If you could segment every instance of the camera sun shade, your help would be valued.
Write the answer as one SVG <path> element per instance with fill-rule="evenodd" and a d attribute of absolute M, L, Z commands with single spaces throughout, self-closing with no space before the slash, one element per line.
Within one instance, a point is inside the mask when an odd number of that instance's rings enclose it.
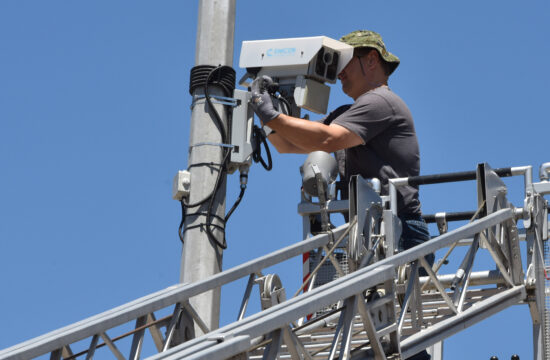
<path fill-rule="evenodd" d="M 351 59 L 353 55 L 353 47 L 342 42 L 324 36 L 251 41 L 244 41 L 241 50 L 239 66 L 247 69 L 247 74 L 240 80 L 240 85 L 249 86 L 245 79 L 266 75 L 274 79 L 282 86 L 286 86 L 292 89 L 291 93 L 297 106 L 318 113 L 326 113 L 330 89 L 325 83 L 336 83 L 338 75 Z"/>

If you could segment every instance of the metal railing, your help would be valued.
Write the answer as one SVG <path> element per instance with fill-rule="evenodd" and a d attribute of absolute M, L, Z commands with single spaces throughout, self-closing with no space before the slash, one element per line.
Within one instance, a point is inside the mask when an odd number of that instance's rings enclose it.
<path fill-rule="evenodd" d="M 51 359 L 72 359 L 84 356 L 90 360 L 99 348 L 107 348 L 116 359 L 127 359 L 115 344 L 120 339 L 132 336 L 127 358 L 138 359 L 141 355 L 145 333 L 149 330 L 158 353 L 151 359 L 220 359 L 246 353 L 252 358 L 274 359 L 278 356 L 297 358 L 348 358 L 362 356 L 371 356 L 382 359 L 398 356 L 407 357 L 514 304 L 528 303 L 535 323 L 539 323 L 543 335 L 541 344 L 535 343 L 535 353 L 549 360 L 549 301 L 545 291 L 549 284 L 543 270 L 549 266 L 547 204 L 540 196 L 550 192 L 550 185 L 546 182 L 532 184 L 531 166 L 474 172 L 477 177 L 483 175 L 481 182 L 485 198 L 469 223 L 451 231 L 440 226 L 441 235 L 411 249 L 395 253 L 394 208 L 378 218 L 381 232 L 370 233 L 364 229 L 364 211 L 357 208 L 351 222 L 192 284 L 178 284 L 79 322 L 0 351 L 0 359 L 28 359 L 49 353 Z M 324 254 L 319 265 L 326 262 L 338 269 L 338 263 L 331 254 L 341 242 L 355 245 L 355 270 L 327 284 L 302 292 L 306 285 L 302 285 L 291 299 L 285 301 L 282 285 L 273 274 L 264 276 L 264 269 L 314 250 Z M 218 329 L 208 329 L 188 300 L 193 297 L 244 278 L 248 278 L 241 305 L 236 314 L 238 321 Z M 524 208 L 515 209 L 507 202 L 502 191 L 498 175 L 525 175 L 526 203 Z M 444 261 L 458 244 L 470 247 L 453 273 L 440 274 L 441 263 L 432 267 L 425 260 L 426 255 L 448 247 Z M 411 181 L 420 184 L 445 181 L 471 179 L 472 172 L 394 181 L 394 187 Z M 516 222 L 520 218 L 526 222 L 526 238 L 529 251 L 526 277 L 523 272 L 519 250 L 519 233 Z M 184 342 L 176 332 L 185 315 L 206 334 Z M 488 251 L 497 270 L 472 271 L 474 259 L 480 250 Z M 263 311 L 244 317 L 254 284 L 259 284 Z M 106 333 L 124 325 L 134 327 L 131 331 L 112 338 Z M 329 204 L 328 211 L 343 212 L 348 201 Z M 155 312 L 172 308 L 171 315 L 156 319 Z M 374 253 L 385 247 L 390 249 L 384 258 L 375 258 Z M 365 252 L 357 251 L 358 239 L 362 239 L 364 246 L 373 246 Z M 306 216 L 316 210 L 310 206 L 301 207 Z M 87 339 L 90 343 L 78 352 L 73 350 Z M 319 310 L 327 307 L 333 310 L 313 315 Z M 393 203 L 391 195 L 384 200 Z M 419 276 L 422 268 L 427 275 Z M 356 199 L 355 204 L 365 203 Z M 465 213 L 455 217 L 462 219 Z"/>
<path fill-rule="evenodd" d="M 328 244 L 331 238 L 328 234 L 321 234 L 314 237 L 287 247 L 217 274 L 203 281 L 191 284 L 181 284 L 175 285 L 138 299 L 113 309 L 81 321 L 0 351 L 0 359 L 27 359 L 51 352 L 59 351 L 73 343 L 87 338 L 97 336 L 106 338 L 105 332 L 120 325 L 134 321 L 149 316 L 150 322 L 154 321 L 150 314 L 173 305 L 184 303 L 190 298 L 199 294 L 240 279 L 260 272 L 264 269 Z M 332 231 L 333 235 L 337 237 L 344 233 L 349 226 L 345 224 Z M 166 337 L 162 339 L 164 349 L 166 346 Z M 158 338 L 159 332 L 154 330 L 154 336 Z M 190 304 L 185 304 L 189 308 Z"/>
<path fill-rule="evenodd" d="M 352 310 L 350 304 L 364 303 L 363 291 L 388 281 L 393 282 L 398 267 L 423 260 L 424 256 L 444 247 L 448 247 L 464 238 L 477 234 L 491 227 L 513 218 L 514 214 L 511 209 L 502 209 L 493 214 L 442 235 L 431 241 L 390 257 L 284 302 L 242 320 L 213 331 L 205 335 L 170 349 L 151 358 L 157 360 L 179 359 L 183 358 L 206 359 L 228 358 L 243 352 L 242 348 L 253 347 L 255 339 L 274 338 L 276 332 L 302 317 L 326 306 L 344 300 L 345 306 L 339 318 L 353 318 L 358 310 Z M 495 312 L 525 299 L 525 286 L 514 286 L 477 306 L 456 313 L 452 319 L 439 325 L 438 330 L 422 331 L 416 336 L 411 336 L 401 344 L 401 352 L 404 357 L 409 356 L 466 326 L 470 326 Z M 341 320 L 335 334 L 350 332 L 351 321 Z M 406 304 L 401 311 L 399 325 L 393 323 L 393 328 L 387 329 L 380 337 L 403 326 L 402 320 L 407 312 Z M 240 346 L 231 352 L 224 339 L 238 339 Z M 413 291 L 412 286 L 405 295 L 404 303 L 408 302 Z M 365 329 L 377 330 L 372 323 L 365 325 Z M 295 350 L 305 349 L 305 344 L 295 345 Z M 429 275 L 432 281 L 440 283 L 433 273 Z M 349 344 L 341 344 L 338 349 L 349 349 Z M 413 278 L 406 285 L 413 284 L 419 278 Z M 343 342 L 352 341 L 349 335 Z M 444 290 L 441 296 L 448 296 Z M 337 344 L 339 339 L 335 339 L 333 344 Z M 299 339 L 294 339 L 294 343 L 298 343 Z M 293 346 L 286 343 L 287 348 Z M 335 335 L 335 338 L 343 337 Z"/>

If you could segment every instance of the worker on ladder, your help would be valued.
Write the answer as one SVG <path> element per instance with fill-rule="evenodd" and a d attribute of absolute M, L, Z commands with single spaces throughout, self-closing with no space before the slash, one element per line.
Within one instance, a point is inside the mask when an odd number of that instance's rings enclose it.
<path fill-rule="evenodd" d="M 335 154 L 338 164 L 341 181 L 347 184 L 352 175 L 360 175 L 366 178 L 378 178 L 382 185 L 382 195 L 388 194 L 388 179 L 402 177 L 418 176 L 420 171 L 419 147 L 411 113 L 404 101 L 388 87 L 388 79 L 398 66 L 400 59 L 388 51 L 380 35 L 374 31 L 356 30 L 344 36 L 339 40 L 354 47 L 353 57 L 338 76 L 341 82 L 343 91 L 354 100 L 353 104 L 340 106 L 323 119 L 316 122 L 290 116 L 276 110 L 269 94 L 258 83 L 263 79 L 257 78 L 252 85 L 252 105 L 260 120 L 273 131 L 266 131 L 269 140 L 280 153 L 309 153 L 315 151 L 323 151 Z M 412 186 L 403 186 L 398 189 L 398 212 L 402 225 L 402 234 L 399 246 L 402 251 L 422 243 L 430 239 L 428 228 L 421 215 L 418 187 Z M 425 350 L 408 359 L 430 359 Z M 342 197 L 347 198 L 347 187 L 343 187 Z M 427 260 L 433 265 L 433 254 Z"/>

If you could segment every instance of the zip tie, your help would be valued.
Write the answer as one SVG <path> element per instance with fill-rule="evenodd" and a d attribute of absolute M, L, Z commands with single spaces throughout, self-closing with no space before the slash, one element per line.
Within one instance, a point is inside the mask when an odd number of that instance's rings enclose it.
<path fill-rule="evenodd" d="M 234 145 L 221 143 L 209 142 L 202 142 L 190 146 L 190 148 L 202 146 L 217 146 L 225 148 L 233 148 L 236 146 Z"/>
<path fill-rule="evenodd" d="M 233 98 L 215 95 L 210 95 L 211 101 L 214 104 L 218 104 L 227 105 L 232 107 L 236 107 L 240 105 L 241 102 L 240 99 Z M 196 104 L 201 104 L 203 103 L 198 101 L 205 99 L 207 97 L 204 95 L 195 95 L 192 102 L 191 107 L 192 110 Z"/>

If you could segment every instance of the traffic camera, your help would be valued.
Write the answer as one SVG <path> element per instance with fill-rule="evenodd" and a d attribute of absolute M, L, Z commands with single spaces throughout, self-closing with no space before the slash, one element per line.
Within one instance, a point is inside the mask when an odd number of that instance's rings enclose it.
<path fill-rule="evenodd" d="M 246 69 L 246 73 L 239 81 L 240 85 L 249 88 L 253 79 L 266 75 L 274 81 L 268 92 L 277 93 L 273 100 L 274 105 L 279 111 L 299 118 L 301 108 L 324 115 L 327 111 L 330 89 L 325 83 L 336 83 L 338 75 L 352 58 L 353 54 L 353 47 L 342 42 L 323 36 L 309 37 L 248 41 L 243 42 L 240 55 L 239 66 Z M 250 163 L 255 143 L 253 129 L 253 110 L 247 105 L 250 98 L 250 93 L 242 90 L 234 90 L 234 96 L 239 105 L 234 108 L 233 112 L 231 134 L 231 143 L 234 147 L 231 156 L 232 168 Z"/>
<path fill-rule="evenodd" d="M 250 41 L 244 41 L 242 45 L 239 64 L 240 68 L 246 68 L 247 72 L 239 82 L 243 87 L 251 84 L 246 80 L 266 75 L 273 79 L 279 86 L 279 91 L 284 98 L 297 107 L 292 115 L 299 116 L 299 108 L 303 108 L 316 113 L 324 114 L 327 110 L 330 88 L 325 83 L 336 83 L 338 75 L 351 59 L 353 55 L 353 47 L 342 42 L 324 36 Z"/>

